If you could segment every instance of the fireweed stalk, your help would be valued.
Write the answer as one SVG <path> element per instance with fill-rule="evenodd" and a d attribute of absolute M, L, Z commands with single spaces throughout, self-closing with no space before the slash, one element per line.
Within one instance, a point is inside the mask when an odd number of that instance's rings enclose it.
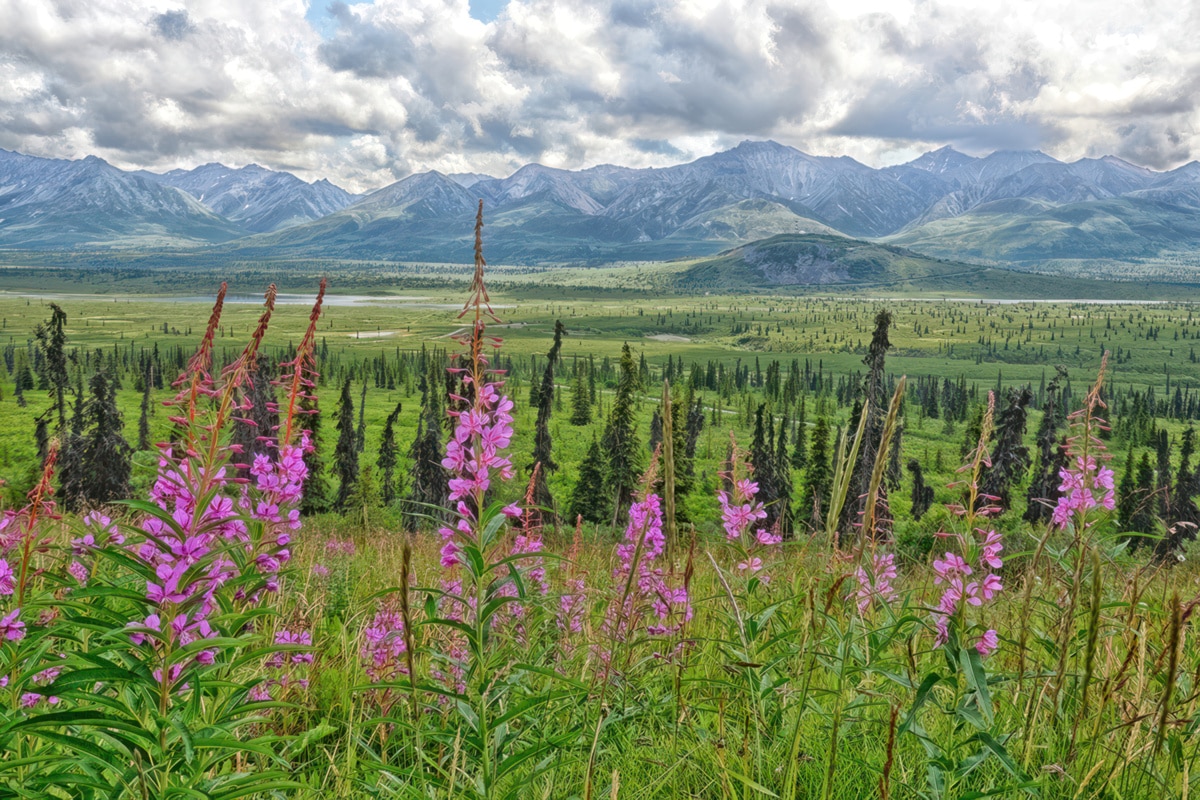
<path fill-rule="evenodd" d="M 967 477 L 950 484 L 950 488 L 963 490 L 963 503 L 947 505 L 951 512 L 962 520 L 962 530 L 937 535 L 956 540 L 958 553 L 947 551 L 932 563 L 935 574 L 934 584 L 946 586 L 934 610 L 936 645 L 940 647 L 950 639 L 952 626 L 974 638 L 974 647 L 983 657 L 991 654 L 998 646 L 997 630 L 986 628 L 980 634 L 967 618 L 968 607 L 979 608 L 1003 590 L 1002 582 L 994 571 L 1004 566 L 999 554 L 1003 547 L 1001 535 L 993 528 L 984 528 L 987 519 L 1001 511 L 995 498 L 980 491 L 983 470 L 990 465 L 987 448 L 994 422 L 995 402 L 994 394 L 989 392 L 987 405 L 981 424 L 980 438 L 967 463 L 957 471 L 961 474 L 966 473 Z"/>
<path fill-rule="evenodd" d="M 56 439 L 51 444 L 38 482 L 29 493 L 27 504 L 18 511 L 6 511 L 0 521 L 0 597 L 15 597 L 15 605 L 6 611 L 0 606 L 0 641 L 18 641 L 25 636 L 25 624 L 21 619 L 21 612 L 31 580 L 35 571 L 34 559 L 36 554 L 47 549 L 50 540 L 41 533 L 40 528 L 44 521 L 58 518 L 55 511 L 53 479 L 59 448 Z"/>
<path fill-rule="evenodd" d="M 720 489 L 717 493 L 722 525 L 727 541 L 736 553 L 738 574 L 748 579 L 755 578 L 763 584 L 769 584 L 771 577 L 765 566 L 778 551 L 783 537 L 777 532 L 758 527 L 756 523 L 768 517 L 762 502 L 755 500 L 760 486 L 752 480 L 752 468 L 746 461 L 731 431 L 730 438 L 731 442 L 730 473 L 721 473 L 721 477 L 731 489 Z"/>
<path fill-rule="evenodd" d="M 686 581 L 676 583 L 672 565 L 666 557 L 666 541 L 663 529 L 663 513 L 661 499 L 649 489 L 655 483 L 655 465 L 653 463 L 642 480 L 642 500 L 633 502 L 628 513 L 628 522 L 622 543 L 616 548 L 617 564 L 613 571 L 613 585 L 621 594 L 609 601 L 602 624 L 605 645 L 596 649 L 596 654 L 604 667 L 601 676 L 606 682 L 611 679 L 614 669 L 614 653 L 617 645 L 623 644 L 631 660 L 633 651 L 631 645 L 643 633 L 653 638 L 668 638 L 680 632 L 694 614 Z M 678 655 L 682 642 L 678 642 L 670 652 L 656 652 L 654 657 L 671 659 Z"/>
<path fill-rule="evenodd" d="M 1099 508 L 1109 511 L 1115 510 L 1114 472 L 1104 464 L 1112 457 L 1097 434 L 1109 430 L 1107 423 L 1098 413 L 1107 408 L 1102 395 L 1108 356 L 1107 351 L 1103 356 L 1097 379 L 1086 396 L 1083 407 L 1067 416 L 1071 432 L 1067 439 L 1068 452 L 1072 459 L 1070 465 L 1059 472 L 1061 493 L 1052 515 L 1052 524 L 1063 529 L 1072 528 L 1078 541 L 1083 541 L 1095 522 L 1089 516 L 1090 511 Z"/>
<path fill-rule="evenodd" d="M 231 477 L 231 459 L 239 450 L 225 442 L 224 427 L 251 406 L 244 392 L 275 305 L 275 286 L 268 288 L 260 321 L 240 356 L 221 372 L 219 385 L 211 376 L 212 348 L 226 289 L 223 284 L 199 349 L 174 386 L 180 391 L 168 405 L 179 410 L 171 417 L 182 433 L 177 444 L 160 444 L 159 470 L 150 494 L 153 505 L 139 506 L 148 512 L 140 525 L 144 538 L 133 552 L 155 571 L 147 583 L 145 596 L 151 612 L 138 624 L 131 625 L 130 636 L 135 645 L 151 647 L 161 665 L 154 672 L 161 686 L 160 709 L 165 712 L 171 692 L 182 690 L 181 676 L 191 666 L 213 665 L 216 649 L 188 647 L 195 642 L 221 635 L 210 619 L 222 606 L 220 598 L 226 586 L 234 586 L 232 601 L 255 605 L 262 593 L 279 590 L 279 572 L 290 558 L 290 532 L 300 528 L 298 506 L 307 472 L 303 455 L 311 446 L 307 432 L 299 431 L 293 418 L 300 399 L 289 395 L 281 438 L 276 430 L 264 433 L 277 453 L 257 456 L 250 468 L 251 480 L 243 482 Z M 319 316 L 324 294 L 323 282 L 307 329 L 294 360 L 284 366 L 292 369 L 291 390 L 303 395 L 312 387 L 316 320 Z M 301 643 L 302 634 L 292 631 L 283 646 Z M 200 407 L 203 399 L 211 401 L 212 411 Z M 254 699 L 261 699 L 265 690 L 258 690 Z"/>
<path fill-rule="evenodd" d="M 448 412 L 454 427 L 441 465 L 448 471 L 449 522 L 438 530 L 443 541 L 441 563 L 445 571 L 439 591 L 438 616 L 430 620 L 441 640 L 430 675 L 442 683 L 439 693 L 446 706 L 471 710 L 460 719 L 472 731 L 465 746 L 476 763 L 476 782 L 482 795 L 490 797 L 506 771 L 505 753 L 519 747 L 519 737 L 505 736 L 504 730 L 493 730 L 493 720 L 509 687 L 502 677 L 513 668 L 496 628 L 518 617 L 531 581 L 541 587 L 540 539 L 527 537 L 511 544 L 504 533 L 508 523 L 523 516 L 520 505 L 488 501 L 494 480 L 511 480 L 515 469 L 505 453 L 513 434 L 513 402 L 502 393 L 504 371 L 493 369 L 487 349 L 498 350 L 502 340 L 486 335 L 486 320 L 496 321 L 484 281 L 485 262 L 482 251 L 483 204 L 481 200 L 476 218 L 475 269 L 469 296 L 459 317 L 470 316 L 470 330 L 454 338 L 464 348 L 450 372 L 460 388 L 451 394 Z"/>

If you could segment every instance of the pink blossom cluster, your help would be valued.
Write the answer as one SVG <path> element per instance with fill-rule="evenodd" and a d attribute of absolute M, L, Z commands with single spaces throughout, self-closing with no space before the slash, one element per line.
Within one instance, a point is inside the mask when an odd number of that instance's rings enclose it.
<path fill-rule="evenodd" d="M 21 609 L 15 608 L 7 614 L 0 617 L 0 640 L 17 641 L 25 637 L 25 625 L 19 618 Z M 14 573 L 7 560 L 0 558 L 0 596 L 10 596 L 14 594 L 16 586 Z"/>
<path fill-rule="evenodd" d="M 360 649 L 360 657 L 367 675 L 372 682 L 379 682 L 393 680 L 399 675 L 406 675 L 408 671 L 405 661 L 406 646 L 404 622 L 400 612 L 388 607 L 383 607 L 376 612 L 363 632 L 363 643 Z"/>
<path fill-rule="evenodd" d="M 294 690 L 304 692 L 309 686 L 307 671 L 314 660 L 311 632 L 305 630 L 284 629 L 276 632 L 274 638 L 275 645 L 289 646 L 289 650 L 277 650 L 266 661 L 265 666 L 268 671 L 266 678 L 250 689 L 249 696 L 252 701 L 259 702 L 284 699 Z"/>
<path fill-rule="evenodd" d="M 666 636 L 677 632 L 692 618 L 693 610 L 686 586 L 671 585 L 665 570 L 656 564 L 664 553 L 666 542 L 663 530 L 663 516 L 660 498 L 651 492 L 644 500 L 631 504 L 628 515 L 629 519 L 623 541 L 616 549 L 618 563 L 614 570 L 614 586 L 624 596 L 609 604 L 603 623 L 603 632 L 613 641 L 631 641 L 644 624 L 645 631 L 652 636 Z M 612 654 L 602 651 L 601 658 L 607 663 Z M 651 621 L 645 620 L 648 609 L 654 614 Z"/>
<path fill-rule="evenodd" d="M 765 564 L 763 556 L 768 554 L 782 542 L 782 536 L 755 525 L 768 516 L 763 504 L 755 499 L 759 490 L 758 484 L 748 478 L 736 479 L 732 476 L 728 476 L 732 483 L 733 491 L 732 497 L 723 489 L 716 493 L 721 512 L 722 525 L 728 541 L 736 544 L 742 552 L 737 567 L 741 573 L 758 577 L 764 584 L 770 582 L 770 575 L 764 571 Z"/>
<path fill-rule="evenodd" d="M 856 594 L 858 610 L 863 614 L 873 604 L 877 602 L 882 605 L 889 605 L 897 597 L 897 592 L 890 581 L 897 579 L 897 571 L 894 553 L 875 553 L 870 556 L 869 569 L 860 564 L 855 571 L 855 577 L 858 583 Z"/>
<path fill-rule="evenodd" d="M 20 706 L 24 709 L 31 709 L 43 703 L 52 706 L 58 705 L 60 701 L 59 697 L 32 691 L 25 691 L 20 698 Z M 38 687 L 47 686 L 55 681 L 61 673 L 61 667 L 49 667 L 34 674 L 30 681 L 33 686 Z"/>
<path fill-rule="evenodd" d="M 1058 488 L 1060 494 L 1052 516 L 1052 524 L 1064 529 L 1075 518 L 1081 518 L 1091 509 L 1101 507 L 1110 511 L 1115 509 L 1114 471 L 1090 456 L 1075 457 L 1073 468 L 1060 470 L 1059 475 L 1061 482 Z"/>
<path fill-rule="evenodd" d="M 1003 550 L 1002 537 L 994 530 L 975 529 L 979 538 L 954 534 L 967 557 L 947 551 L 942 559 L 934 559 L 935 585 L 945 584 L 945 588 L 936 608 L 934 618 L 937 634 L 936 643 L 939 647 L 948 640 L 951 619 L 957 617 L 961 623 L 968 606 L 980 607 L 1004 589 L 1000 577 L 991 570 L 998 570 L 1004 565 L 998 554 Z M 975 642 L 975 647 L 981 655 L 988 655 L 998 647 L 997 631 L 988 628 Z"/>

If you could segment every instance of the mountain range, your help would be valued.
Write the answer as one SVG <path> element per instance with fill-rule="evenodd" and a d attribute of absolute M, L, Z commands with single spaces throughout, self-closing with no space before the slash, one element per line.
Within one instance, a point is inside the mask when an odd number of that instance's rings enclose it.
<path fill-rule="evenodd" d="M 672 167 L 639 169 L 605 165 L 572 172 L 530 163 L 504 179 L 478 174 L 418 173 L 364 195 L 353 195 L 324 180 L 308 183 L 290 174 L 252 165 L 236 169 L 217 164 L 159 174 L 122 171 L 93 156 L 77 161 L 45 159 L 0 150 L 0 249 L 200 248 L 219 257 L 332 258 L 460 263 L 470 261 L 475 204 L 485 201 L 485 250 L 493 263 L 594 263 L 707 256 L 777 234 L 802 234 L 870 240 L 938 258 L 1043 270 L 1047 264 L 1185 262 L 1200 246 L 1200 162 L 1159 173 L 1110 156 L 1065 163 L 1039 151 L 1003 151 L 976 158 L 945 147 L 904 164 L 875 169 L 848 157 L 813 156 L 771 141 L 747 141 L 729 150 Z"/>

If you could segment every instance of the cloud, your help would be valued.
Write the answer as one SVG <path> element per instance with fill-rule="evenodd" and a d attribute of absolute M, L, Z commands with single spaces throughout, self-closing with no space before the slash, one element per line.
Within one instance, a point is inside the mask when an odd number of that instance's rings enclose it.
<path fill-rule="evenodd" d="M 1037 147 L 1065 159 L 1111 153 L 1158 168 L 1176 165 L 1200 152 L 1200 54 L 1189 38 L 1200 22 L 1191 6 L 1148 1 L 1133 15 L 1122 0 L 1012 1 L 1003 5 L 975 0 L 513 0 L 482 15 L 466 0 L 384 0 L 331 3 L 315 30 L 311 5 L 328 0 L 163 0 L 0 0 L 0 147 L 65 158 L 96 153 L 121 166 L 166 169 L 217 160 L 236 165 L 254 162 L 293 170 L 307 178 L 329 177 L 355 191 L 381 185 L 420 169 L 503 174 L 530 160 L 573 169 L 594 164 L 663 165 L 705 154 L 747 138 L 773 138 L 815 153 L 843 154 L 881 165 L 948 142 L 971 152 Z"/>

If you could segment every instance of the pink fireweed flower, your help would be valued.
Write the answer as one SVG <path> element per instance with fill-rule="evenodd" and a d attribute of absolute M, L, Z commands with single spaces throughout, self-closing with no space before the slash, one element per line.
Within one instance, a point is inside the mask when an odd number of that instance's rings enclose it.
<path fill-rule="evenodd" d="M 855 575 L 859 585 L 856 594 L 859 612 L 864 613 L 875 601 L 888 606 L 898 594 L 891 583 L 897 576 L 894 553 L 877 553 L 871 556 L 871 569 L 869 573 L 861 565 L 856 568 Z"/>
<path fill-rule="evenodd" d="M 624 540 L 617 548 L 618 563 L 614 571 L 614 585 L 622 588 L 630 586 L 624 598 L 608 605 L 601 628 L 610 641 L 630 641 L 642 626 L 650 636 L 665 636 L 677 633 L 694 614 L 686 587 L 672 585 L 667 574 L 655 564 L 665 551 L 661 501 L 657 494 L 650 493 L 642 500 L 631 505 Z M 605 651 L 598 653 L 607 666 L 611 654 Z M 657 619 L 646 620 L 648 609 Z"/>
<path fill-rule="evenodd" d="M 18 641 L 25 637 L 25 623 L 19 620 L 20 609 L 16 608 L 6 615 L 0 618 L 0 636 L 9 641 Z"/>
<path fill-rule="evenodd" d="M 766 562 L 763 556 L 769 556 L 774 548 L 782 542 L 782 537 L 777 530 L 771 531 L 761 528 L 756 524 L 769 517 L 763 504 L 755 499 L 760 489 L 758 483 L 747 477 L 739 477 L 737 473 L 750 470 L 741 455 L 731 434 L 732 472 L 720 474 L 732 491 L 722 489 L 717 492 L 722 524 L 727 540 L 737 551 L 739 560 L 737 567 L 738 571 L 748 576 L 753 576 L 762 583 L 769 583 L 770 577 L 764 569 Z"/>
<path fill-rule="evenodd" d="M 0 596 L 12 595 L 15 590 L 14 573 L 7 561 L 0 558 Z"/>
<path fill-rule="evenodd" d="M 972 569 L 962 557 L 947 551 L 943 560 L 934 559 L 933 565 L 936 575 L 934 585 L 944 582 L 953 582 L 956 577 L 973 575 Z"/>
<path fill-rule="evenodd" d="M 386 680 L 397 674 L 407 674 L 407 669 L 403 657 L 407 649 L 405 640 L 403 618 L 395 611 L 385 608 L 377 611 L 363 632 L 363 644 L 360 650 L 360 655 L 369 678 L 374 682 Z"/>
<path fill-rule="evenodd" d="M 1004 566 L 998 554 L 1003 548 L 1000 536 L 993 530 L 975 529 L 982 541 L 954 534 L 964 552 L 977 560 L 974 567 L 964 557 L 947 551 L 945 557 L 934 561 L 935 578 L 934 583 L 946 586 L 935 608 L 934 617 L 937 645 L 941 646 L 948 640 L 951 619 L 965 614 L 967 607 L 981 608 L 985 602 L 991 602 L 1003 589 L 1002 581 L 992 570 Z M 995 649 L 994 631 L 992 645 L 978 650 L 985 656 Z M 966 578 L 973 575 L 983 575 L 982 579 L 967 582 Z"/>
<path fill-rule="evenodd" d="M 980 637 L 975 646 L 977 651 L 983 656 L 987 656 L 997 649 L 999 644 L 997 632 L 993 629 L 989 629 Z"/>

